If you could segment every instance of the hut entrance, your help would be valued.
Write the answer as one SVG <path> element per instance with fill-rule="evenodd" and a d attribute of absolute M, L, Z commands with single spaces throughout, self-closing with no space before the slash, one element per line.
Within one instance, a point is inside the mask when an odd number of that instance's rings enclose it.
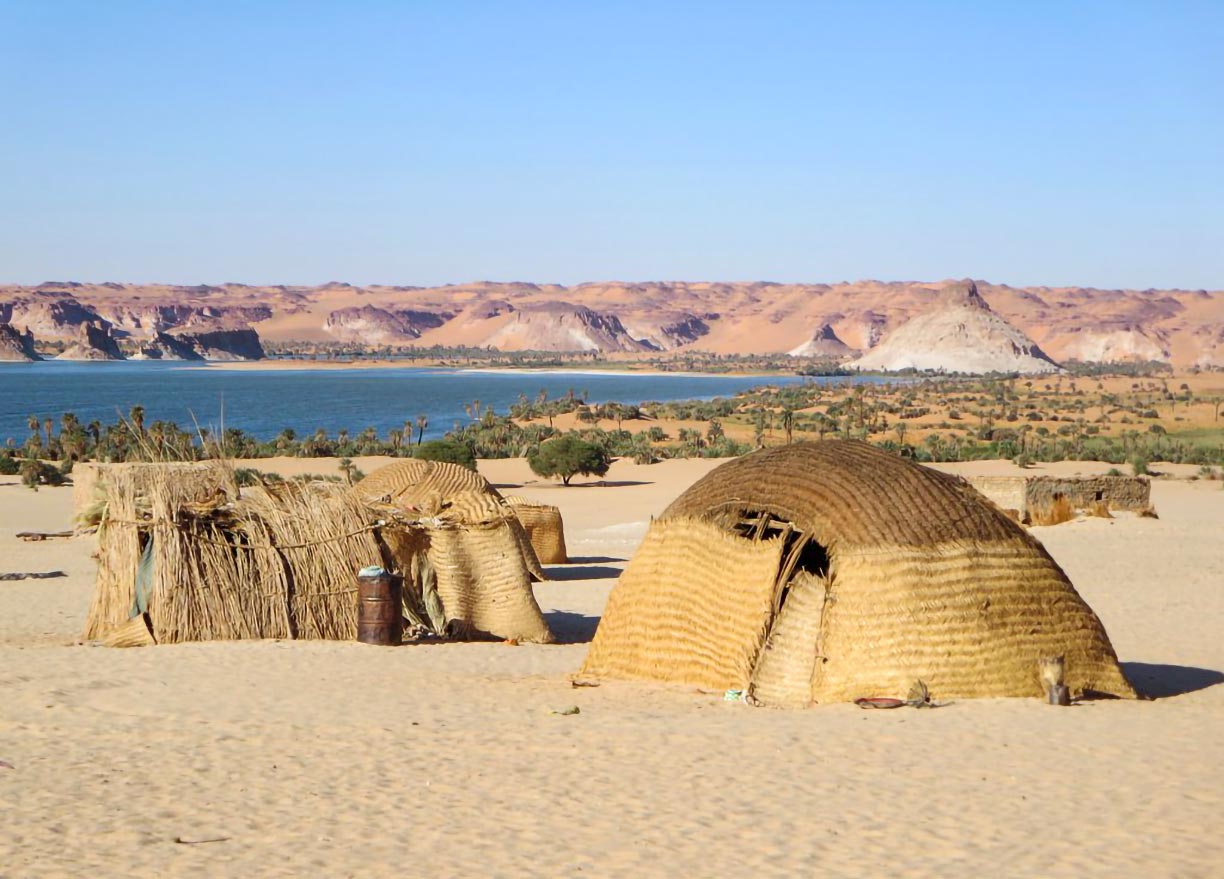
<path fill-rule="evenodd" d="M 811 700 L 812 681 L 820 651 L 820 639 L 830 578 L 830 560 L 827 548 L 790 523 L 766 511 L 742 510 L 730 525 L 730 530 L 753 541 L 780 539 L 782 549 L 775 580 L 773 613 L 765 640 L 755 657 L 749 687 L 752 696 L 771 704 L 807 705 Z"/>
<path fill-rule="evenodd" d="M 766 511 L 738 510 L 727 524 L 731 532 L 753 541 L 778 540 L 782 545 L 774 587 L 774 604 L 765 640 L 754 658 L 749 688 L 753 696 L 770 704 L 806 705 L 811 702 L 812 684 L 821 651 L 821 635 L 830 581 L 830 558 L 827 548 L 788 522 Z"/>

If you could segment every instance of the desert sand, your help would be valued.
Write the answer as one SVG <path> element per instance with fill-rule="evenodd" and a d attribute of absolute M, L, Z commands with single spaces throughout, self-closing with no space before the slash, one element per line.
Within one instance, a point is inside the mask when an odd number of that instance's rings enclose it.
<path fill-rule="evenodd" d="M 0 476 L 0 573 L 64 571 L 62 578 L 0 582 L 0 762 L 0 876 L 772 876 L 816 875 L 980 877 L 1220 876 L 1224 823 L 1224 493 L 1219 482 L 1160 478 L 1152 487 L 1159 518 L 1086 519 L 1034 531 L 1101 617 L 1127 670 L 1156 701 L 1093 702 L 1062 710 L 1031 700 L 966 700 L 928 711 L 868 712 L 845 704 L 790 711 L 751 708 L 687 688 L 618 683 L 574 690 L 570 685 L 611 587 L 654 515 L 717 462 L 694 460 L 643 466 L 618 461 L 604 481 L 566 488 L 535 480 L 521 460 L 482 462 L 482 471 L 497 484 L 562 507 L 573 565 L 555 567 L 536 593 L 563 645 L 453 644 L 388 648 L 333 642 L 208 643 L 116 650 L 77 644 L 92 587 L 92 536 L 22 543 L 17 530 L 67 528 L 71 488 L 30 491 Z M 324 472 L 336 462 L 280 460 L 255 465 L 287 472 Z M 1011 471 L 1011 465 L 993 461 L 974 470 Z"/>

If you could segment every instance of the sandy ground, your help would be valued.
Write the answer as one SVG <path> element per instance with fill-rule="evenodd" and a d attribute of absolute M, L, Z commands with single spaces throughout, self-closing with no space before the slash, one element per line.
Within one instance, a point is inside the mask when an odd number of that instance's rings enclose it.
<path fill-rule="evenodd" d="M 70 489 L 29 491 L 0 476 L 0 572 L 65 571 L 65 578 L 0 582 L 0 762 L 0 825 L 0 876 L 671 876 L 808 875 L 993 877 L 1220 877 L 1224 826 L 1224 493 L 1219 482 L 1157 481 L 1152 492 L 1161 519 L 1085 519 L 1036 532 L 1102 618 L 1132 677 L 1161 697 L 1153 702 L 1099 702 L 1062 710 L 1027 700 L 966 701 L 931 711 L 865 712 L 846 704 L 795 711 L 755 709 L 687 689 L 624 684 L 572 690 L 567 676 L 577 668 L 613 581 L 656 513 L 716 462 L 679 460 L 644 468 L 618 462 L 602 484 L 564 488 L 532 479 L 520 460 L 482 465 L 493 482 L 562 507 L 575 564 L 555 568 L 537 593 L 553 627 L 570 643 L 557 646 L 466 644 L 378 648 L 350 643 L 213 643 L 113 651 L 76 644 L 92 586 L 92 537 L 25 544 L 16 530 L 64 528 L 70 512 Z M 270 466 L 321 472 L 320 462 L 285 461 Z M 551 713 L 578 705 L 577 716 Z"/>

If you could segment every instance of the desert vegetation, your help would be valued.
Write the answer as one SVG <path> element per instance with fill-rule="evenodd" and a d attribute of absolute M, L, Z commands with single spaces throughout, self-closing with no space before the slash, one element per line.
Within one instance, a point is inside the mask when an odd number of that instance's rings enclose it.
<path fill-rule="evenodd" d="M 759 447 L 823 438 L 860 439 L 923 462 L 1008 458 L 1020 465 L 1061 460 L 1101 460 L 1143 475 L 1153 461 L 1196 464 L 1211 472 L 1224 463 L 1224 375 L 1197 371 L 1175 376 L 1161 370 L 1136 368 L 1107 375 L 1095 371 L 1047 377 L 911 377 L 874 385 L 838 381 L 761 387 L 737 396 L 703 401 L 590 403 L 584 393 L 571 391 L 559 398 L 523 395 L 503 413 L 475 399 L 464 406 L 465 418 L 454 422 L 441 438 L 424 439 L 430 420 L 422 415 L 406 417 L 401 428 L 298 432 L 287 428 L 275 437 L 260 439 L 236 428 L 217 429 L 148 420 L 139 405 L 113 424 L 83 423 L 70 411 L 55 418 L 30 415 L 25 438 L 8 438 L 0 458 L 0 472 L 18 471 L 24 461 L 45 461 L 65 473 L 73 461 L 190 460 L 209 458 L 417 456 L 472 466 L 477 458 L 531 457 L 553 438 L 568 436 L 595 447 L 607 458 L 628 457 L 641 464 L 674 457 L 733 457 Z M 46 469 L 38 468 L 38 483 L 54 479 Z"/>

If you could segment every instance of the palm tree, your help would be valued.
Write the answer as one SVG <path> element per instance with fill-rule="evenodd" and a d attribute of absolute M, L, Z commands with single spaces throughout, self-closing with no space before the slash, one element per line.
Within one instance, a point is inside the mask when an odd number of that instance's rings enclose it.
<path fill-rule="evenodd" d="M 781 425 L 785 433 L 787 445 L 793 443 L 793 433 L 795 421 L 795 410 L 789 405 L 783 408 L 782 413 Z"/>
<path fill-rule="evenodd" d="M 421 445 L 423 438 L 423 434 L 428 426 L 429 420 L 425 414 L 421 414 L 417 416 L 415 421 L 418 434 L 417 437 L 417 446 Z"/>

